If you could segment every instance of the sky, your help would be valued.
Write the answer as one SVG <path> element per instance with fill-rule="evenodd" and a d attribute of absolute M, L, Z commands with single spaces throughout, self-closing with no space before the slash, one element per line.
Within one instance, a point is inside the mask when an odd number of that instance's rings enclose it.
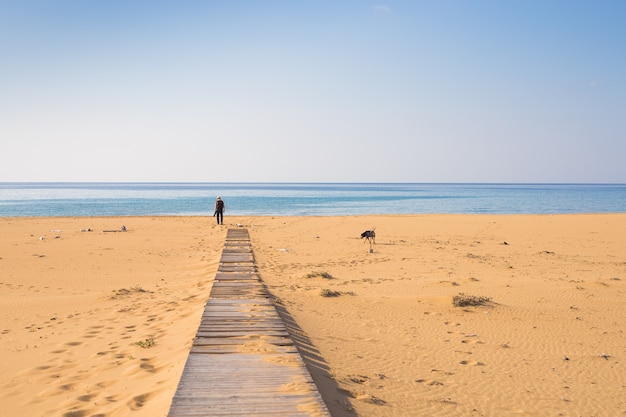
<path fill-rule="evenodd" d="M 0 182 L 43 181 L 167 182 L 453 182 L 626 183 L 626 1 L 530 0 L 408 0 L 404 1 L 322 0 L 311 1 L 0 0 Z"/>

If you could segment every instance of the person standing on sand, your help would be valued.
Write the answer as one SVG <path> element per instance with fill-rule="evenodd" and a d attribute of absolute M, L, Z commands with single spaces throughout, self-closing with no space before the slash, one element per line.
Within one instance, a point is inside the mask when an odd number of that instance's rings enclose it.
<path fill-rule="evenodd" d="M 214 216 L 215 216 L 217 220 L 217 224 L 223 224 L 223 213 L 225 210 L 225 206 L 224 201 L 220 198 L 222 197 L 218 196 L 215 203 L 215 207 Z"/>

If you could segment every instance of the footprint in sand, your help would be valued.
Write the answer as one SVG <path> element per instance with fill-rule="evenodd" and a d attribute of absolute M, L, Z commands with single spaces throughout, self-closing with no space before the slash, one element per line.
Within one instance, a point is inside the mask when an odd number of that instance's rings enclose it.
<path fill-rule="evenodd" d="M 108 396 L 104 398 L 106 402 L 113 403 L 120 401 L 120 397 L 119 395 L 117 396 Z"/>
<path fill-rule="evenodd" d="M 152 365 L 148 364 L 142 364 L 141 363 L 140 368 L 150 373 L 155 373 L 157 372 L 156 368 Z"/>
<path fill-rule="evenodd" d="M 91 330 L 87 332 L 87 336 L 84 337 L 94 337 L 99 334 L 102 333 L 102 330 L 98 329 L 96 330 Z"/>
<path fill-rule="evenodd" d="M 95 398 L 97 397 L 97 394 L 85 394 L 87 395 L 82 395 L 76 398 L 80 401 L 83 402 L 90 402 Z"/>
<path fill-rule="evenodd" d="M 485 364 L 481 362 L 477 361 L 470 361 L 464 360 L 459 363 L 463 365 L 476 366 L 484 366 Z"/>
<path fill-rule="evenodd" d="M 440 386 L 444 385 L 444 383 L 436 380 L 420 379 L 419 379 L 414 382 L 420 383 L 431 386 Z"/>
<path fill-rule="evenodd" d="M 123 371 L 122 375 L 129 377 L 136 377 L 140 378 L 144 376 L 146 372 L 153 374 L 159 372 L 159 368 L 153 364 L 151 359 L 144 358 L 140 360 L 140 363 L 134 362 L 130 363 L 127 369 Z"/>
<path fill-rule="evenodd" d="M 484 342 L 482 342 L 476 339 L 465 339 L 461 341 L 461 343 L 466 344 L 471 344 L 469 345 L 476 344 L 484 344 Z"/>
<path fill-rule="evenodd" d="M 89 411 L 83 410 L 72 410 L 62 415 L 62 417 L 86 417 L 90 415 Z"/>
<path fill-rule="evenodd" d="M 59 386 L 58 388 L 63 391 L 71 391 L 75 389 L 75 384 L 67 383 L 69 384 L 64 384 Z"/>
<path fill-rule="evenodd" d="M 147 401 L 151 396 L 151 394 L 147 393 L 145 394 L 133 397 L 127 404 L 130 409 L 134 411 L 141 409 L 145 404 Z"/>
<path fill-rule="evenodd" d="M 146 371 L 151 373 L 155 373 L 158 371 L 157 367 L 152 364 L 152 359 L 144 358 L 142 358 L 141 361 L 140 368 Z"/>

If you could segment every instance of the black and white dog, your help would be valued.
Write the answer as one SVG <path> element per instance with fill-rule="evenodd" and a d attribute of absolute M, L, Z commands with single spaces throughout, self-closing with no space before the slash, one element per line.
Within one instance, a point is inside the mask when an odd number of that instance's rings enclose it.
<path fill-rule="evenodd" d="M 375 228 L 372 228 L 372 229 L 364 231 L 361 235 L 361 238 L 366 240 L 364 241 L 368 241 L 371 243 L 375 243 Z"/>

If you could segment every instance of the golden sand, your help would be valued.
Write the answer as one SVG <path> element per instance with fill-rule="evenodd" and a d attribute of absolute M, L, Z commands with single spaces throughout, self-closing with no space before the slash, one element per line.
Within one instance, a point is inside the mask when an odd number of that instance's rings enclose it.
<path fill-rule="evenodd" d="M 225 226 L 215 226 L 213 218 L 193 217 L 28 218 L 0 218 L 0 416 L 166 416 L 215 275 L 227 228 L 245 226 L 250 232 L 259 272 L 301 343 L 300 349 L 333 416 L 617 416 L 626 414 L 626 214 L 591 215 L 424 215 L 320 217 L 225 217 Z M 486 302 L 478 306 L 454 306 L 453 297 L 458 296 Z M 360 240 L 360 232 L 376 226 L 376 245 Z"/>

